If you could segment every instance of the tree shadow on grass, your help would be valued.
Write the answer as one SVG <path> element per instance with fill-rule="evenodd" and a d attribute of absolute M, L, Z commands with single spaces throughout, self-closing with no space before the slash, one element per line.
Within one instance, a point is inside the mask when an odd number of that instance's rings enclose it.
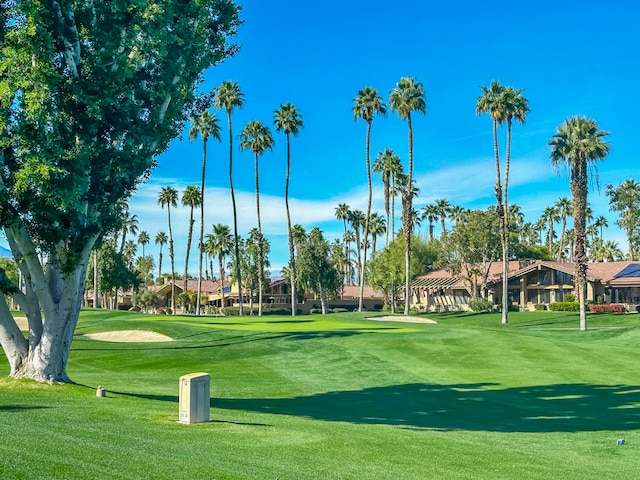
<path fill-rule="evenodd" d="M 0 412 L 17 412 L 31 410 L 46 409 L 51 407 L 46 406 L 34 405 L 0 405 Z"/>
<path fill-rule="evenodd" d="M 300 416 L 317 420 L 349 422 L 359 424 L 397 425 L 405 428 L 505 432 L 565 432 L 638 429 L 640 425 L 640 386 L 622 385 L 557 384 L 514 388 L 497 388 L 496 384 L 485 383 L 441 385 L 421 383 L 368 388 L 361 390 L 328 392 L 304 397 L 252 399 L 212 399 L 211 406 L 219 408 L 255 411 L 264 413 Z"/>

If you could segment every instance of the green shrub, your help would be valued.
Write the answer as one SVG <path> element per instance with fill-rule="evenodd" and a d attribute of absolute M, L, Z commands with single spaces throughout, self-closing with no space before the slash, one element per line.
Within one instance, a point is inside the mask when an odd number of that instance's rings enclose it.
<path fill-rule="evenodd" d="M 222 310 L 223 315 L 228 316 L 235 316 L 239 315 L 239 307 L 229 306 L 227 307 L 223 307 Z"/>
<path fill-rule="evenodd" d="M 576 298 L 574 294 L 565 294 L 564 297 L 563 303 L 571 303 L 576 301 Z"/>
<path fill-rule="evenodd" d="M 344 313 L 349 312 L 349 310 L 345 308 L 337 307 L 332 309 L 331 309 L 333 313 Z"/>
<path fill-rule="evenodd" d="M 290 315 L 291 313 L 291 309 L 289 308 L 278 307 L 268 306 L 263 306 L 262 313 L 264 315 Z"/>
<path fill-rule="evenodd" d="M 322 309 L 320 308 L 312 308 L 309 313 L 312 314 L 320 314 L 322 313 Z"/>
<path fill-rule="evenodd" d="M 579 302 L 570 302 L 566 301 L 564 302 L 557 302 L 549 304 L 549 310 L 554 311 L 566 311 L 575 312 L 579 311 Z"/>
<path fill-rule="evenodd" d="M 538 311 L 545 311 L 547 308 L 546 304 L 535 304 L 534 307 L 535 310 Z"/>
<path fill-rule="evenodd" d="M 469 307 L 472 311 L 477 313 L 482 312 L 489 312 L 493 309 L 493 305 L 490 301 L 483 299 L 479 299 L 475 300 L 470 300 L 468 304 Z"/>
<path fill-rule="evenodd" d="M 614 313 L 619 314 L 625 312 L 625 307 L 620 304 L 589 304 L 589 308 L 592 313 L 600 314 L 605 313 Z"/>

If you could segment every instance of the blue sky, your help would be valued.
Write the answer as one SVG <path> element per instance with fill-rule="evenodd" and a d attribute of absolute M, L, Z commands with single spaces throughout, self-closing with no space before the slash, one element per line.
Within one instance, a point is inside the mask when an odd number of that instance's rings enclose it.
<path fill-rule="evenodd" d="M 246 0 L 242 2 L 244 22 L 235 41 L 243 47 L 237 55 L 206 73 L 203 91 L 217 86 L 224 80 L 238 81 L 247 103 L 233 114 L 234 134 L 239 134 L 245 122 L 256 118 L 273 127 L 273 111 L 287 101 L 297 105 L 306 126 L 292 142 L 292 166 L 290 196 L 292 220 L 308 229 L 318 225 L 330 241 L 342 235 L 342 223 L 335 220 L 334 209 L 341 202 L 366 211 L 365 122 L 355 122 L 351 110 L 357 91 L 367 85 L 378 89 L 385 100 L 401 76 L 415 77 L 425 87 L 427 112 L 414 117 L 415 175 L 420 193 L 414 203 L 417 209 L 442 197 L 467 208 L 484 208 L 493 204 L 494 167 L 490 118 L 475 116 L 475 104 L 481 88 L 493 80 L 525 90 L 531 110 L 524 125 L 514 126 L 510 202 L 520 205 L 528 221 L 537 221 L 542 210 L 562 196 L 570 196 L 567 176 L 552 172 L 547 144 L 557 125 L 576 113 L 593 117 L 603 130 L 611 132 L 612 153 L 599 167 L 602 193 L 589 193 L 595 215 L 607 215 L 610 225 L 604 235 L 627 249 L 623 234 L 613 225 L 616 215 L 609 212 L 604 185 L 637 178 L 636 153 L 640 41 L 636 32 L 640 7 L 630 1 L 535 1 L 453 2 L 328 0 L 320 2 Z M 166 211 L 156 204 L 160 188 L 170 185 L 179 190 L 200 182 L 202 141 L 190 142 L 185 138 L 173 142 L 169 150 L 158 158 L 158 168 L 130 202 L 132 213 L 138 215 L 141 230 L 146 230 L 153 239 L 159 230 L 167 231 Z M 271 264 L 278 271 L 288 261 L 284 199 L 286 148 L 285 136 L 274 131 L 275 147 L 260 158 L 262 229 L 272 244 Z M 225 112 L 219 112 L 224 142 L 209 142 L 205 219 L 206 232 L 215 223 L 232 224 L 228 177 L 228 135 Z M 234 176 L 242 236 L 256 225 L 253 155 L 234 150 Z M 406 167 L 408 154 L 406 123 L 392 113 L 374 120 L 371 141 L 372 159 L 387 146 L 398 154 Z M 181 206 L 173 212 L 177 272 L 182 272 L 189 209 Z M 373 210 L 383 213 L 381 180 L 376 174 Z M 197 259 L 192 256 L 190 272 L 197 273 Z M 156 244 L 146 247 L 147 253 L 157 254 Z M 426 235 L 426 224 L 419 229 Z"/>

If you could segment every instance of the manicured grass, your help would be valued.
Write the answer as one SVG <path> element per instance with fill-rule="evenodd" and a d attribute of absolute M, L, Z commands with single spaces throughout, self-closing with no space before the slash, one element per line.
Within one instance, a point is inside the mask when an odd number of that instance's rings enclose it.
<path fill-rule="evenodd" d="M 295 317 L 206 317 L 154 316 L 103 311 L 83 311 L 77 334 L 120 329 L 148 329 L 177 338 L 173 343 L 113 343 L 75 338 L 68 370 L 76 385 L 41 385 L 26 381 L 0 379 L 0 478 L 78 478 L 353 479 L 496 478 L 565 479 L 637 478 L 640 467 L 640 375 L 637 363 L 640 340 L 640 315 L 590 315 L 588 332 L 579 332 L 576 313 L 535 312 L 510 314 L 510 325 L 501 325 L 499 315 L 431 314 L 437 325 L 370 321 L 358 313 Z M 211 374 L 211 423 L 186 426 L 178 423 L 178 377 L 199 370 Z M 7 377 L 8 365 L 0 354 L 0 375 Z M 105 385 L 107 398 L 94 396 L 97 385 Z M 616 446 L 616 439 L 625 437 L 626 445 Z"/>

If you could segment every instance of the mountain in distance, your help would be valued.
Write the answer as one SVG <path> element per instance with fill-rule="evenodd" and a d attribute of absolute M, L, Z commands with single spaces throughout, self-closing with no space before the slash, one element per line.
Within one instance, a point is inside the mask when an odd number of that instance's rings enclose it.
<path fill-rule="evenodd" d="M 11 258 L 13 258 L 12 254 L 10 250 L 4 247 L 0 246 L 0 257 Z"/>

